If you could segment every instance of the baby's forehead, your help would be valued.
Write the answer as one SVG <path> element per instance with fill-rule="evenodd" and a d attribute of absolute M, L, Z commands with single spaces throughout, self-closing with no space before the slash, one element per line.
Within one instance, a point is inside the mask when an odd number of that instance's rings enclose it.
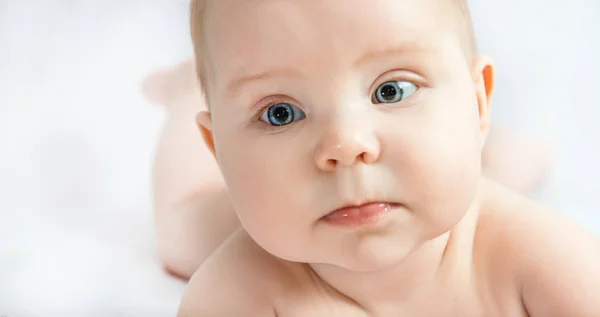
<path fill-rule="evenodd" d="M 471 25 L 470 15 L 467 0 L 374 0 L 370 1 L 358 0 L 331 0 L 327 1 L 317 0 L 303 0 L 301 1 L 290 0 L 191 0 L 191 18 L 192 30 L 207 22 L 208 18 L 217 16 L 215 9 L 220 8 L 225 10 L 216 10 L 220 13 L 230 14 L 237 12 L 244 12 L 249 13 L 258 9 L 257 11 L 263 11 L 276 7 L 283 8 L 288 11 L 296 9 L 302 9 L 314 13 L 321 11 L 327 7 L 336 8 L 333 10 L 329 10 L 331 20 L 339 17 L 339 13 L 344 11 L 343 8 L 359 8 L 357 9 L 370 8 L 366 12 L 383 11 L 378 9 L 395 6 L 399 6 L 405 8 L 407 12 L 414 11 L 416 7 L 434 9 L 429 12 L 442 13 L 440 17 L 452 17 L 444 20 L 457 20 L 466 25 Z M 236 21 L 220 15 L 216 20 L 223 20 L 229 23 Z M 428 22 L 434 23 L 439 21 L 438 20 L 432 20 Z M 356 21 L 358 25 L 366 21 Z M 208 10 L 211 14 L 207 15 Z"/>
<path fill-rule="evenodd" d="M 332 41 L 361 44 L 366 46 L 387 41 L 407 42 L 412 46 L 435 46 L 431 38 L 444 36 L 459 40 L 467 50 L 472 50 L 470 43 L 470 18 L 465 0 L 327 0 L 305 0 L 299 1 L 287 0 L 194 0 L 192 4 L 192 35 L 197 53 L 203 50 L 203 54 L 197 54 L 198 63 L 214 62 L 220 59 L 222 63 L 235 56 L 238 62 L 254 64 L 262 58 L 270 59 L 275 50 L 286 56 L 302 55 L 297 52 L 304 49 L 301 44 L 306 43 L 306 50 L 314 50 L 316 45 L 328 45 Z M 201 79 L 205 75 L 199 70 Z"/>
<path fill-rule="evenodd" d="M 211 46 L 234 46 L 238 49 L 260 43 L 265 48 L 272 50 L 282 48 L 266 46 L 273 45 L 324 44 L 333 41 L 345 46 L 353 41 L 362 41 L 367 46 L 376 40 L 393 41 L 409 39 L 413 42 L 422 42 L 447 35 L 455 36 L 455 23 L 458 10 L 448 10 L 449 4 L 455 0 L 373 0 L 369 1 L 359 0 L 304 0 L 300 1 L 270 0 L 220 0 L 207 7 L 208 13 L 204 24 L 206 40 Z"/>

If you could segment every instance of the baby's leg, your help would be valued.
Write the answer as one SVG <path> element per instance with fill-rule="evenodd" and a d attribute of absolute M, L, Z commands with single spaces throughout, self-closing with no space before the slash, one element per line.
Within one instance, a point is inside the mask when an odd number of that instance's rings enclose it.
<path fill-rule="evenodd" d="M 186 279 L 190 277 L 201 264 L 239 225 L 236 215 L 229 201 L 227 191 L 211 155 L 205 148 L 199 132 L 195 129 L 193 115 L 185 117 L 172 113 L 165 127 L 159 146 L 154 168 L 154 188 L 155 218 L 160 258 L 166 270 L 175 275 Z"/>
<path fill-rule="evenodd" d="M 149 77 L 144 86 L 145 93 L 158 103 L 164 104 L 167 109 L 167 118 L 158 145 L 153 174 L 153 187 L 155 218 L 158 242 L 159 255 L 165 269 L 174 275 L 187 279 L 192 275 L 201 264 L 239 225 L 236 215 L 229 201 L 225 186 L 213 156 L 207 149 L 195 123 L 195 114 L 203 108 L 203 99 L 196 87 L 182 80 L 181 76 L 192 76 L 194 74 L 182 71 L 185 64 L 174 69 L 157 73 Z"/>
<path fill-rule="evenodd" d="M 527 138 L 505 127 L 498 125 L 492 125 L 486 145 L 483 151 L 482 157 L 483 171 L 485 175 L 505 186 L 525 195 L 529 195 L 546 180 L 554 164 L 554 154 L 551 146 L 535 140 Z"/>

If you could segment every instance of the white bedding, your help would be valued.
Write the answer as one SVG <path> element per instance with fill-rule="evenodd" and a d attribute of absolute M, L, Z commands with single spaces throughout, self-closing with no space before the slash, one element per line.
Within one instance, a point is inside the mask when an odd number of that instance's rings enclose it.
<path fill-rule="evenodd" d="M 0 7 L 0 316 L 174 316 L 185 284 L 166 275 L 158 264 L 154 250 L 149 177 L 154 142 L 163 118 L 161 109 L 150 104 L 139 92 L 139 82 L 153 69 L 175 63 L 190 54 L 185 1 L 32 1 L 3 0 Z M 547 187 L 538 195 L 541 200 L 600 233 L 599 169 L 600 147 L 600 100 L 598 92 L 600 85 L 600 30 L 595 19 L 600 16 L 600 3 L 594 0 L 565 1 L 531 0 L 472 0 L 481 48 L 493 54 L 498 63 L 499 83 L 495 103 L 495 119 L 525 132 L 554 141 L 558 151 L 557 168 Z"/>

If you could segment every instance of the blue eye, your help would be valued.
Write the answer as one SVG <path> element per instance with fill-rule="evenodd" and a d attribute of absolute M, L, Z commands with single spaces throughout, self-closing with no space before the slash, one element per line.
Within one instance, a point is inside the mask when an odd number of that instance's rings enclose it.
<path fill-rule="evenodd" d="M 269 107 L 265 112 L 261 115 L 260 120 L 264 122 L 273 126 L 284 126 L 293 123 L 294 121 L 301 120 L 305 119 L 306 115 L 303 111 L 296 107 L 286 103 L 280 103 Z"/>
<path fill-rule="evenodd" d="M 415 84 L 405 81 L 390 81 L 384 83 L 378 87 L 376 91 L 373 99 L 378 103 L 395 103 L 399 102 L 415 93 L 418 88 Z"/>

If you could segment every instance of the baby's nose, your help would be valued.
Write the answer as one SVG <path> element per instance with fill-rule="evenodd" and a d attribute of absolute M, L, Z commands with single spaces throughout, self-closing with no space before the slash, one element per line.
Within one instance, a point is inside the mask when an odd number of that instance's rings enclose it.
<path fill-rule="evenodd" d="M 367 125 L 337 124 L 328 126 L 323 134 L 315 152 L 315 158 L 317 167 L 324 171 L 333 171 L 338 168 L 343 167 L 349 167 L 359 162 L 366 164 L 371 164 L 377 161 L 380 156 L 380 143 L 373 129 L 366 126 Z"/>

